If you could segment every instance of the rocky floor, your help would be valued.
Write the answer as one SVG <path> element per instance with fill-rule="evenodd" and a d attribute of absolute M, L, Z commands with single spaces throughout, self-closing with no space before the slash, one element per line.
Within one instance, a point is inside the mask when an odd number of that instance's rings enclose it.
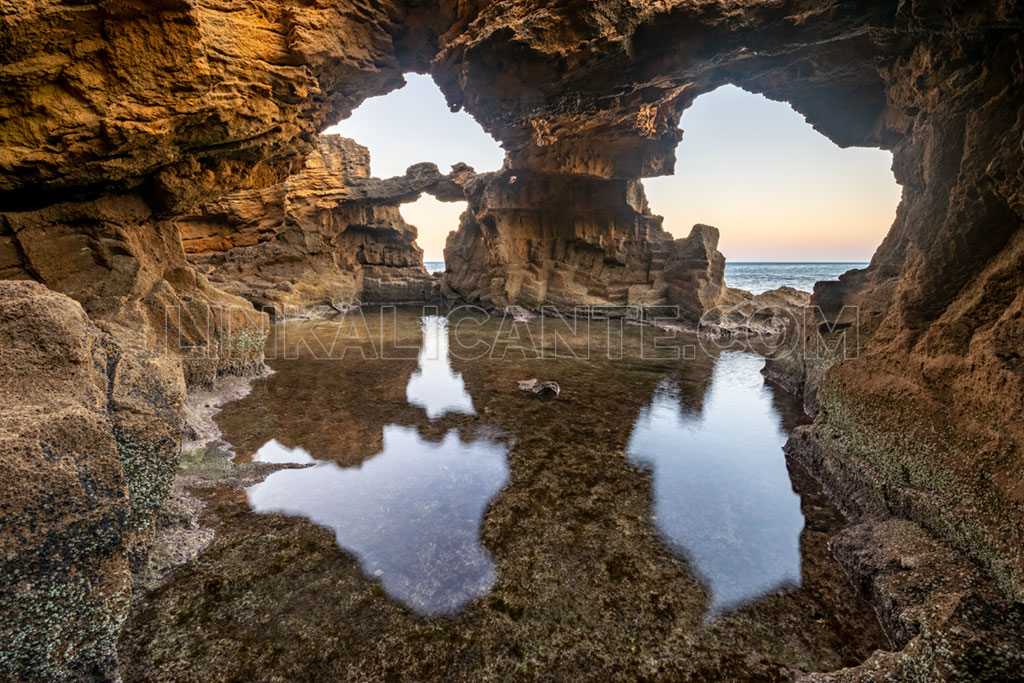
<path fill-rule="evenodd" d="M 477 415 L 447 415 L 431 422 L 406 401 L 405 387 L 417 361 L 366 362 L 328 361 L 271 361 L 278 373 L 256 383 L 249 397 L 226 406 L 217 421 L 239 458 L 211 449 L 182 461 L 182 472 L 204 505 L 200 521 L 216 535 L 207 549 L 134 605 L 119 651 L 126 680 L 269 680 L 315 678 L 342 680 L 471 680 L 511 678 L 581 680 L 792 680 L 795 672 L 822 672 L 857 665 L 888 643 L 868 602 L 860 600 L 828 546 L 846 523 L 811 477 L 794 462 L 788 468 L 807 523 L 800 537 L 803 581 L 799 588 L 783 589 L 736 610 L 708 618 L 709 592 L 683 557 L 669 549 L 651 522 L 651 476 L 625 461 L 625 448 L 635 415 L 665 375 L 677 377 L 687 389 L 685 401 L 699 405 L 709 377 L 710 363 L 541 361 L 540 367 L 563 387 L 557 400 L 519 391 L 517 382 L 538 367 L 512 355 L 502 362 L 453 362 L 471 392 Z M 490 592 L 453 616 L 423 617 L 389 598 L 378 582 L 364 575 L 356 558 L 337 547 L 332 532 L 300 519 L 251 512 L 243 489 L 280 466 L 247 461 L 270 437 L 311 448 L 314 455 L 352 468 L 378 451 L 382 424 L 410 425 L 431 442 L 453 429 L 468 440 L 481 430 L 509 445 L 509 482 L 487 508 L 480 540 L 493 558 L 498 579 Z M 779 393 L 777 399 L 790 427 L 800 421 L 799 403 Z M 399 346 L 415 345 L 416 328 L 399 336 Z"/>

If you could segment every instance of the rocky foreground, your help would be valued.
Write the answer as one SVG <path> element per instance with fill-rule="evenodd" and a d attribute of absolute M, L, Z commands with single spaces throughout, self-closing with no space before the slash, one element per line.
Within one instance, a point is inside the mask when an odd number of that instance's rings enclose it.
<path fill-rule="evenodd" d="M 802 395 L 816 422 L 796 433 L 789 447 L 861 523 L 837 541 L 837 552 L 878 603 L 896 649 L 834 678 L 1009 679 L 1021 674 L 1020 602 L 1024 594 L 1024 362 L 1020 345 L 1024 334 L 1024 119 L 1024 9 L 1019 2 L 674 1 L 659 3 L 428 2 L 336 3 L 99 0 L 44 0 L 0 5 L 0 302 L 2 562 L 0 569 L 0 677 L 21 680 L 115 678 L 115 640 L 128 611 L 132 572 L 144 568 L 155 515 L 169 496 L 187 393 L 224 377 L 261 372 L 267 315 L 256 306 L 343 306 L 361 300 L 432 297 L 497 306 L 668 303 L 697 318 L 727 297 L 711 230 L 673 241 L 647 209 L 638 180 L 673 172 L 680 114 L 700 95 L 728 82 L 791 104 L 837 144 L 889 148 L 904 195 L 895 223 L 867 269 L 817 287 L 810 303 L 821 311 L 803 330 L 809 351 L 773 363 L 768 372 Z M 317 135 L 368 98 L 396 89 L 407 71 L 430 72 L 454 109 L 467 109 L 507 150 L 505 168 L 492 176 L 417 166 L 400 179 L 366 179 L 357 146 Z M 419 267 L 413 233 L 395 207 L 423 191 L 467 200 L 469 209 L 448 245 L 449 273 L 436 285 Z M 854 329 L 856 346 L 837 344 Z"/>

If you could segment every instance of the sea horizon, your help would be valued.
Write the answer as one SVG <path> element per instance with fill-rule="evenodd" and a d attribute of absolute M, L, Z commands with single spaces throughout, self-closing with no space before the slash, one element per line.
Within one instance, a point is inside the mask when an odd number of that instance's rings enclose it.
<path fill-rule="evenodd" d="M 748 291 L 755 295 L 785 286 L 811 293 L 816 282 L 837 280 L 843 273 L 868 266 L 869 261 L 727 261 L 725 267 L 725 283 L 729 287 Z M 424 266 L 430 272 L 436 274 L 445 270 L 447 264 L 442 260 L 424 261 Z"/>

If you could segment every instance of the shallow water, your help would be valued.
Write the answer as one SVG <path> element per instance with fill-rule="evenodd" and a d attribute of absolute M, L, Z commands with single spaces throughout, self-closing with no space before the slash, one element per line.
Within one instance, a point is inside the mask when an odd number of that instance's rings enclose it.
<path fill-rule="evenodd" d="M 684 404 L 674 380 L 661 381 L 650 404 L 641 409 L 627 448 L 630 462 L 649 468 L 653 477 L 654 519 L 669 545 L 689 559 L 710 588 L 712 611 L 732 608 L 784 586 L 799 586 L 801 577 L 800 535 L 804 525 L 799 495 L 794 491 L 781 449 L 786 439 L 780 416 L 759 373 L 763 361 L 753 354 L 726 352 L 717 358 L 702 410 L 694 411 Z"/>
<path fill-rule="evenodd" d="M 423 614 L 452 613 L 470 600 L 488 592 L 496 577 L 489 553 L 479 545 L 480 524 L 486 504 L 507 479 L 506 448 L 483 439 L 464 443 L 453 429 L 437 444 L 424 440 L 415 429 L 390 424 L 383 429 L 383 450 L 358 467 L 343 468 L 332 462 L 316 462 L 314 467 L 278 471 L 246 490 L 248 501 L 254 511 L 300 516 L 334 531 L 337 544 L 357 557 L 367 576 L 378 577 L 391 597 Z"/>
<path fill-rule="evenodd" d="M 421 323 L 423 334 L 422 347 L 418 358 L 419 366 L 410 379 L 405 393 L 410 404 L 424 408 L 429 419 L 434 419 L 450 412 L 474 415 L 472 399 L 466 390 L 464 382 L 460 374 L 452 370 L 449 355 L 449 339 L 448 320 L 443 316 L 429 315 L 422 318 Z"/>
<path fill-rule="evenodd" d="M 203 522 L 217 530 L 216 540 L 202 556 L 137 605 L 121 648 L 126 670 L 142 679 L 199 670 L 207 677 L 251 680 L 320 678 L 374 680 L 381 678 L 476 680 L 483 678 L 678 679 L 682 678 L 788 680 L 795 670 L 829 670 L 858 662 L 885 642 L 873 614 L 829 555 L 827 543 L 844 522 L 811 479 L 780 452 L 787 434 L 804 419 L 797 401 L 763 384 L 757 355 L 736 351 L 706 353 L 695 340 L 612 321 L 569 326 L 548 320 L 449 322 L 403 310 L 358 327 L 378 335 L 342 350 L 331 343 L 352 321 L 287 323 L 277 329 L 275 374 L 257 382 L 249 397 L 225 407 L 217 420 L 236 453 L 236 467 L 281 468 L 240 491 L 225 485 L 195 492 L 208 503 Z M 544 398 L 518 389 L 520 379 L 558 381 L 560 397 Z"/>

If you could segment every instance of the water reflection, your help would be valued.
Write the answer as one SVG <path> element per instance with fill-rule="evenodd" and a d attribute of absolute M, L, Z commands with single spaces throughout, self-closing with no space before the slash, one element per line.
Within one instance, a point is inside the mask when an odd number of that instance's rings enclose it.
<path fill-rule="evenodd" d="M 471 397 L 466 390 L 461 374 L 452 370 L 449 358 L 448 319 L 437 316 L 427 316 L 422 319 L 421 327 L 423 336 L 423 341 L 419 357 L 419 366 L 410 379 L 406 392 L 407 398 L 410 404 L 424 408 L 429 418 L 434 419 L 442 416 L 447 413 L 475 414 Z"/>
<path fill-rule="evenodd" d="M 787 439 L 770 393 L 758 371 L 762 361 L 755 355 L 731 352 L 720 355 L 701 412 L 685 412 L 676 386 L 670 379 L 661 382 L 650 405 L 643 408 L 635 424 L 627 449 L 630 462 L 652 469 L 654 498 L 653 511 L 657 526 L 672 548 L 686 556 L 708 584 L 712 595 L 711 611 L 730 609 L 780 587 L 801 582 L 800 534 L 804 524 L 799 496 L 793 491 L 781 447 Z"/>
<path fill-rule="evenodd" d="M 278 464 L 313 464 L 315 461 L 311 455 L 306 450 L 299 447 L 292 449 L 286 447 L 275 439 L 271 439 L 253 455 L 253 461 Z"/>
<path fill-rule="evenodd" d="M 366 575 L 378 577 L 390 596 L 423 614 L 451 613 L 488 591 L 496 578 L 490 555 L 479 544 L 479 532 L 484 510 L 490 499 L 504 486 L 508 473 L 505 446 L 484 439 L 464 443 L 455 430 L 449 432 L 439 444 L 425 441 L 415 429 L 393 425 L 384 427 L 382 451 L 358 467 L 343 468 L 332 462 L 318 462 L 313 467 L 278 471 L 247 491 L 249 503 L 257 512 L 301 516 L 335 531 L 337 543 L 357 556 Z"/>

